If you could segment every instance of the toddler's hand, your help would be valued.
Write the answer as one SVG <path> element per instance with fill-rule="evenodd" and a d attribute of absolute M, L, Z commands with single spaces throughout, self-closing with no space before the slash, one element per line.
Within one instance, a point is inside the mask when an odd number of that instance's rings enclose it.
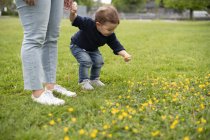
<path fill-rule="evenodd" d="M 124 61 L 127 62 L 129 62 L 131 59 L 131 55 L 127 54 L 124 56 Z"/>

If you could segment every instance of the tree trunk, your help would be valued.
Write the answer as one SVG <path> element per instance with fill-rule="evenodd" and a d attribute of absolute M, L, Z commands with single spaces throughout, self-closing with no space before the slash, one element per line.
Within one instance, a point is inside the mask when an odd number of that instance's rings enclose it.
<path fill-rule="evenodd" d="M 193 14 L 193 9 L 190 9 L 190 20 L 193 20 L 194 19 Z"/>

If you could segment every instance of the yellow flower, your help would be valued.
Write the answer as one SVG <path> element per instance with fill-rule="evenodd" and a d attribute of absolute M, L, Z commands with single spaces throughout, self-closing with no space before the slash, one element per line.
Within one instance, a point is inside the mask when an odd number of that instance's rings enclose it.
<path fill-rule="evenodd" d="M 117 108 L 119 106 L 121 105 L 118 103 L 116 103 Z"/>
<path fill-rule="evenodd" d="M 55 121 L 53 120 L 52 119 L 49 123 L 51 126 L 55 125 Z"/>
<path fill-rule="evenodd" d="M 121 116 L 120 114 L 118 117 L 119 120 L 122 120 L 123 118 L 122 114 Z"/>
<path fill-rule="evenodd" d="M 129 127 L 127 126 L 124 127 L 125 130 L 129 130 Z"/>
<path fill-rule="evenodd" d="M 204 128 L 201 127 L 197 128 L 197 132 L 201 133 L 202 131 L 203 133 L 203 129 Z"/>
<path fill-rule="evenodd" d="M 206 124 L 207 121 L 203 118 L 201 118 L 201 122 L 204 124 Z"/>
<path fill-rule="evenodd" d="M 138 133 L 138 129 L 134 128 L 132 130 L 133 133 Z"/>
<path fill-rule="evenodd" d="M 61 122 L 61 118 L 57 118 L 57 122 Z"/>
<path fill-rule="evenodd" d="M 79 135 L 84 135 L 85 134 L 85 130 L 84 129 L 80 129 L 79 131 Z"/>
<path fill-rule="evenodd" d="M 119 110 L 114 108 L 113 109 L 112 107 L 111 112 L 113 115 L 119 112 Z"/>
<path fill-rule="evenodd" d="M 110 126 L 109 125 L 105 125 L 104 124 L 103 129 L 105 129 L 105 130 L 110 128 Z"/>
<path fill-rule="evenodd" d="M 67 133 L 69 129 L 68 127 L 64 127 L 64 129 L 63 129 L 65 133 Z"/>
<path fill-rule="evenodd" d="M 69 109 L 68 107 L 68 112 L 73 112 L 74 110 L 71 106 Z"/>
<path fill-rule="evenodd" d="M 64 139 L 65 140 L 70 140 L 69 136 L 65 136 Z"/>
<path fill-rule="evenodd" d="M 173 129 L 175 128 L 178 123 L 178 120 L 173 120 L 175 121 L 171 124 L 170 128 Z"/>
<path fill-rule="evenodd" d="M 166 115 L 162 115 L 164 116 L 161 116 L 162 120 L 165 120 L 166 119 Z"/>
<path fill-rule="evenodd" d="M 182 139 L 185 140 L 190 140 L 189 136 L 186 136 Z"/>
<path fill-rule="evenodd" d="M 48 116 L 51 117 L 54 115 L 51 113 L 49 113 Z"/>
<path fill-rule="evenodd" d="M 205 105 L 202 103 L 201 102 L 200 107 L 202 110 L 205 109 Z"/>
<path fill-rule="evenodd" d="M 74 124 L 75 123 L 77 119 L 75 118 L 71 118 L 71 120 Z"/>
<path fill-rule="evenodd" d="M 91 132 L 90 137 L 92 138 L 96 138 L 98 132 L 99 131 L 95 129 Z"/>
<path fill-rule="evenodd" d="M 123 112 L 122 115 L 123 117 L 127 117 L 128 115 L 128 113 L 127 112 Z"/>
<path fill-rule="evenodd" d="M 107 136 L 108 138 L 112 138 L 112 134 L 108 134 Z"/>
<path fill-rule="evenodd" d="M 160 135 L 160 131 L 156 130 L 158 131 L 151 132 L 151 134 L 154 138 L 155 137 Z"/>

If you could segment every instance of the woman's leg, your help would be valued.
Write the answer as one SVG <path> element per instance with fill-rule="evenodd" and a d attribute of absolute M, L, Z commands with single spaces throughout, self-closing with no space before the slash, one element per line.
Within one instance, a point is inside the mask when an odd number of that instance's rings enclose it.
<path fill-rule="evenodd" d="M 16 0 L 17 7 L 19 14 L 24 30 L 24 37 L 22 45 L 21 53 L 23 69 L 24 84 L 24 88 L 30 90 L 38 91 L 38 89 L 41 93 L 43 91 L 42 80 L 42 67 L 41 58 L 40 51 L 41 53 L 41 48 L 44 44 L 47 31 L 48 24 L 50 12 L 51 2 L 51 0 L 40 0 L 36 1 L 35 6 L 29 6 L 22 0 Z"/>
<path fill-rule="evenodd" d="M 62 20 L 63 10 L 63 4 L 64 4 L 63 0 L 51 0 L 51 7 L 48 25 L 46 37 L 45 42 L 42 48 L 42 64 L 44 71 L 44 77 L 43 82 L 46 83 L 46 87 L 49 89 L 53 89 L 54 85 L 56 82 L 56 76 L 57 58 L 57 42 L 59 34 L 60 24 L 61 18 Z"/>

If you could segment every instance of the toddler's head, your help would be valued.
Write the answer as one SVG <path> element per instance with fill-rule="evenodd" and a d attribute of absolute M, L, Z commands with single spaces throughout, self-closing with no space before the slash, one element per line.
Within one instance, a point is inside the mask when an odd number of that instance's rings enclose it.
<path fill-rule="evenodd" d="M 95 20 L 97 29 L 102 35 L 107 36 L 111 35 L 119 24 L 120 22 L 117 10 L 116 9 L 116 8 L 110 5 L 106 5 L 108 6 L 103 6 L 98 9 L 95 14 Z"/>

